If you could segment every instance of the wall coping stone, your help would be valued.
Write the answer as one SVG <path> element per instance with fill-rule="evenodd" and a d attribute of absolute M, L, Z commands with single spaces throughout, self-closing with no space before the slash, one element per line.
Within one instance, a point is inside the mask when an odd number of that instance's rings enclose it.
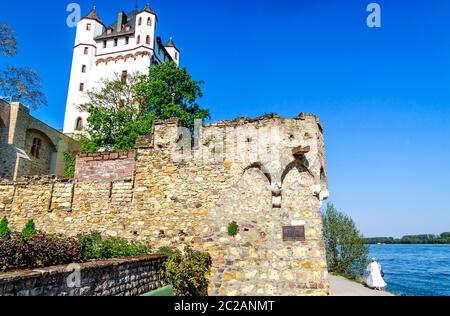
<path fill-rule="evenodd" d="M 68 273 L 72 273 L 72 271 L 66 271 L 68 265 L 53 266 L 51 267 L 41 268 L 20 270 L 16 270 L 0 273 L 0 284 L 8 283 L 8 282 L 46 276 L 56 275 Z M 149 261 L 168 258 L 166 255 L 155 254 L 151 255 L 140 256 L 118 259 L 112 259 L 97 261 L 91 261 L 83 263 L 77 263 L 80 267 L 82 271 L 94 270 L 100 268 L 113 267 L 125 264 L 144 262 Z"/>

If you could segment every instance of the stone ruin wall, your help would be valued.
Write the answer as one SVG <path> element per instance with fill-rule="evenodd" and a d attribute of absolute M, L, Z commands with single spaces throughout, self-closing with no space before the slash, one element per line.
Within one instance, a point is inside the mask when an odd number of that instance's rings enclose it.
<path fill-rule="evenodd" d="M 107 235 L 150 242 L 154 249 L 165 246 L 182 248 L 186 243 L 213 256 L 213 266 L 210 278 L 210 295 L 328 295 L 329 288 L 320 212 L 322 201 L 328 197 L 323 135 L 323 128 L 315 116 L 303 114 L 293 120 L 274 116 L 251 120 L 246 118 L 216 123 L 202 127 L 199 132 L 200 138 L 192 151 L 181 146 L 190 142 L 181 137 L 179 123 L 175 120 L 155 123 L 153 136 L 138 140 L 136 151 L 128 153 L 109 153 L 78 156 L 75 180 L 36 179 L 13 183 L 5 182 L 0 184 L 0 216 L 8 218 L 12 228 L 21 229 L 29 219 L 34 219 L 38 229 L 53 233 L 74 235 L 95 230 Z M 283 241 L 283 226 L 305 226 L 305 241 Z M 227 227 L 234 220 L 241 227 L 236 237 L 228 236 Z M 293 156 L 293 148 L 310 146 L 304 157 L 297 159 Z M 123 170 L 116 174 L 110 170 Z"/>

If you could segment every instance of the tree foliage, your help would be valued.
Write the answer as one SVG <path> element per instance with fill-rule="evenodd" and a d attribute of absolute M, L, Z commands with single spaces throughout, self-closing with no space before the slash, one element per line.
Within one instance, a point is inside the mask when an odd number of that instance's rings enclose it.
<path fill-rule="evenodd" d="M 29 220 L 22 231 L 21 234 L 24 238 L 27 238 L 32 237 L 38 235 L 38 232 L 35 226 L 34 220 Z"/>
<path fill-rule="evenodd" d="M 0 54 L 4 55 L 5 56 L 12 56 L 16 55 L 18 51 L 17 42 L 14 30 L 8 25 L 5 24 L 0 22 Z"/>
<path fill-rule="evenodd" d="M 326 211 L 322 215 L 323 219 L 324 235 L 326 248 L 328 267 L 330 271 L 345 275 L 351 278 L 357 278 L 363 275 L 368 263 L 368 247 L 365 243 L 353 220 L 348 216 L 336 209 L 333 204 L 328 204 Z"/>
<path fill-rule="evenodd" d="M 69 152 L 65 152 L 64 155 L 65 166 L 64 169 L 64 177 L 68 179 L 74 178 L 75 173 L 76 155 L 72 153 Z"/>
<path fill-rule="evenodd" d="M 9 223 L 6 217 L 4 217 L 0 222 L 0 238 L 6 237 L 11 234 L 11 230 L 9 228 Z"/>
<path fill-rule="evenodd" d="M 100 86 L 95 90 L 87 92 L 88 102 L 80 106 L 81 110 L 89 112 L 88 125 L 86 131 L 86 137 L 82 142 L 82 151 L 115 150 L 126 150 L 134 148 L 136 140 L 139 136 L 151 134 L 153 121 L 159 119 L 179 118 L 185 127 L 193 127 L 195 119 L 203 120 L 209 116 L 209 111 L 200 108 L 196 100 L 202 96 L 200 86 L 201 82 L 193 81 L 185 69 L 179 69 L 175 63 L 166 63 L 150 68 L 148 75 L 140 76 L 136 73 L 130 74 L 126 80 L 117 76 L 112 80 L 102 80 Z"/>
<path fill-rule="evenodd" d="M 379 244 L 377 243 L 385 244 L 450 244 L 450 233 L 443 233 L 440 235 L 417 235 L 403 236 L 402 238 L 398 239 L 391 237 L 381 237 L 365 238 L 365 244 Z"/>
<path fill-rule="evenodd" d="M 47 105 L 47 100 L 42 91 L 41 79 L 38 73 L 30 67 L 18 67 L 7 65 L 4 69 L 0 70 L 0 96 L 28 105 L 33 109 L 37 109 L 41 106 Z M 0 54 L 8 57 L 16 55 L 18 51 L 16 38 L 14 32 L 10 26 L 0 23 Z"/>
<path fill-rule="evenodd" d="M 146 112 L 134 90 L 134 88 L 139 79 L 138 74 L 131 74 L 126 81 L 121 79 L 117 74 L 115 79 L 111 80 L 102 79 L 99 88 L 87 92 L 88 102 L 80 106 L 81 110 L 89 112 L 87 134 L 81 141 L 83 151 L 93 152 L 100 149 L 109 150 L 125 150 L 133 148 L 136 140 L 138 136 L 150 134 L 152 123 L 155 118 L 153 114 Z"/>
<path fill-rule="evenodd" d="M 208 277 L 212 263 L 212 260 L 209 254 L 193 250 L 192 248 L 186 246 L 184 252 L 178 251 L 174 252 L 163 265 L 163 269 L 161 273 L 163 279 L 167 282 L 172 285 L 176 296 L 207 296 L 208 282 Z"/>
<path fill-rule="evenodd" d="M 36 109 L 43 105 L 47 105 L 47 101 L 45 96 L 42 91 L 43 88 L 41 84 L 41 80 L 39 74 L 31 68 L 25 68 L 8 65 L 0 73 L 0 93 L 5 96 L 9 97 L 14 101 L 20 102 L 29 106 L 34 109 Z"/>
<path fill-rule="evenodd" d="M 136 91 L 145 104 L 147 111 L 154 114 L 157 119 L 162 119 L 179 118 L 183 126 L 189 128 L 193 128 L 195 119 L 204 120 L 210 116 L 209 110 L 201 108 L 197 101 L 204 96 L 200 87 L 203 81 L 194 81 L 185 68 L 180 68 L 173 62 L 168 62 L 150 68 L 148 74 L 142 77 L 136 86 Z"/>

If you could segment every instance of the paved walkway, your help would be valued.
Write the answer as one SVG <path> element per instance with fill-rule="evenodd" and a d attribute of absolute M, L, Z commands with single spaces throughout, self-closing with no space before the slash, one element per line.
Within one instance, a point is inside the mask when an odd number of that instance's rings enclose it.
<path fill-rule="evenodd" d="M 392 294 L 387 292 L 371 290 L 363 285 L 355 282 L 350 281 L 342 277 L 337 276 L 329 275 L 330 288 L 331 296 L 395 296 Z"/>

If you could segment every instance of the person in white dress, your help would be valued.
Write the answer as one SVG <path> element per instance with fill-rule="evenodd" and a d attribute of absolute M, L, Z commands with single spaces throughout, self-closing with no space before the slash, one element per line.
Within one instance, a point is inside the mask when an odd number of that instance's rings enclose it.
<path fill-rule="evenodd" d="M 387 285 L 383 278 L 382 273 L 382 268 L 381 264 L 378 263 L 375 258 L 372 258 L 370 263 L 367 269 L 367 271 L 369 274 L 367 278 L 366 282 L 368 286 L 369 287 L 376 290 L 383 290 Z"/>

